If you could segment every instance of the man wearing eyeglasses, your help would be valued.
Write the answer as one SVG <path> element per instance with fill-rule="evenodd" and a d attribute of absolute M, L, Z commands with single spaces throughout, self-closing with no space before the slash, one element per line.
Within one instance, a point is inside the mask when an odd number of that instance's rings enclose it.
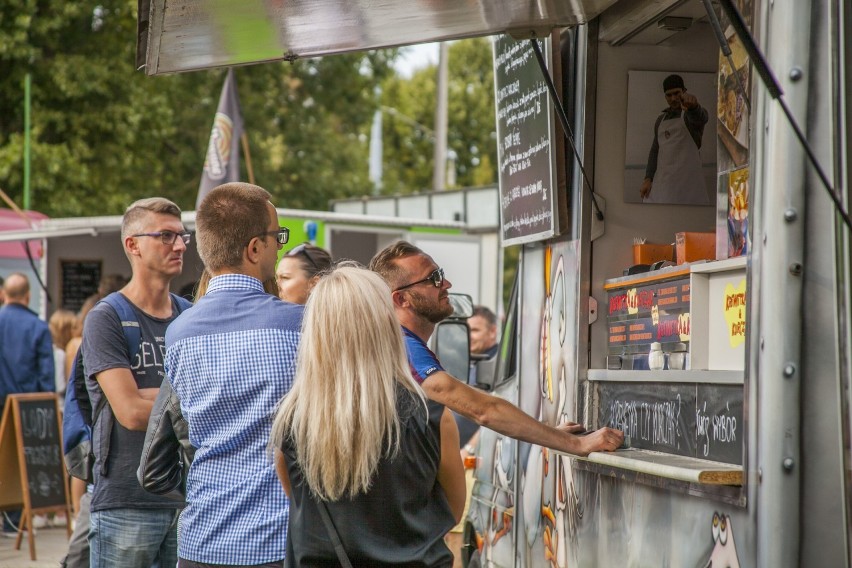
<path fill-rule="evenodd" d="M 105 403 L 93 427 L 93 444 L 96 461 L 94 469 L 95 481 L 91 504 L 90 546 L 92 567 L 149 567 L 158 559 L 161 566 L 174 566 L 177 560 L 176 539 L 177 516 L 184 503 L 148 493 L 137 482 L 135 474 L 140 458 L 145 431 L 154 401 L 164 377 L 165 331 L 180 310 L 169 292 L 171 280 L 181 274 L 184 254 L 191 237 L 181 222 L 181 211 L 175 204 L 162 197 L 137 200 L 126 209 L 122 222 L 121 235 L 124 251 L 130 262 L 132 278 L 120 291 L 132 307 L 141 333 L 141 340 L 137 354 L 132 360 L 120 316 L 113 307 L 103 302 L 96 305 L 86 318 L 81 348 L 88 389 L 93 409 Z"/>
<path fill-rule="evenodd" d="M 370 262 L 370 269 L 380 274 L 389 284 L 397 318 L 402 326 L 413 376 L 421 385 L 429 398 L 474 421 L 478 424 L 509 437 L 584 457 L 593 451 L 614 450 L 623 442 L 623 432 L 609 428 L 602 428 L 586 436 L 577 436 L 572 433 L 584 430 L 581 425 L 573 424 L 555 428 L 534 419 L 509 402 L 469 386 L 465 378 L 459 380 L 448 374 L 426 344 L 437 323 L 452 314 L 453 310 L 448 297 L 448 290 L 452 285 L 431 257 L 417 247 L 405 241 L 398 241 L 376 254 Z"/>
<path fill-rule="evenodd" d="M 151 418 L 138 475 L 146 488 L 161 494 L 181 489 L 181 464 L 174 458 L 181 444 L 194 452 L 186 485 L 186 506 L 181 517 L 179 564 L 182 568 L 205 568 L 209 566 L 282 566 L 286 548 L 289 505 L 266 448 L 277 403 L 292 388 L 303 306 L 284 302 L 264 291 L 263 282 L 274 276 L 278 253 L 289 237 L 289 230 L 280 227 L 276 210 L 270 202 L 270 194 L 258 186 L 244 183 L 229 183 L 214 188 L 200 204 L 196 214 L 197 251 L 211 277 L 205 295 L 167 330 L 165 364 L 167 377 Z"/>

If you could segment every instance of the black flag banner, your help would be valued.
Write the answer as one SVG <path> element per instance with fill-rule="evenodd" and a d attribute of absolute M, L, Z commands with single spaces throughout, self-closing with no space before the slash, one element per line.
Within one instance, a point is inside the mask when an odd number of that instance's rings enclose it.
<path fill-rule="evenodd" d="M 224 183 L 239 181 L 239 147 L 243 126 L 235 78 L 233 69 L 229 69 L 222 90 L 209 141 L 196 204 L 196 210 L 204 197 L 215 187 Z"/>

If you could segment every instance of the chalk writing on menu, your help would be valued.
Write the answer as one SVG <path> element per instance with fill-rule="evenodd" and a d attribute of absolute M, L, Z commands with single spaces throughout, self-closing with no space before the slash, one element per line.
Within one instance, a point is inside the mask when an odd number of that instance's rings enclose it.
<path fill-rule="evenodd" d="M 65 488 L 62 468 L 64 468 L 60 446 L 59 427 L 55 401 L 51 399 L 34 401 L 23 400 L 19 401 L 23 454 L 26 465 L 31 507 L 36 508 L 65 505 Z"/>
<path fill-rule="evenodd" d="M 516 41 L 508 36 L 499 36 L 494 42 L 494 55 L 501 219 L 504 245 L 549 238 L 555 233 L 553 188 L 555 184 L 552 155 L 553 118 L 545 82 L 529 41 Z M 550 41 L 541 42 L 543 53 L 548 54 Z"/>
<path fill-rule="evenodd" d="M 76 312 L 80 309 L 87 298 L 96 292 L 101 276 L 101 260 L 61 260 L 62 282 L 62 304 L 63 308 Z"/>
<path fill-rule="evenodd" d="M 632 447 L 734 464 L 742 464 L 743 410 L 743 391 L 741 386 L 732 385 L 641 383 L 601 383 L 600 388 L 600 424 L 620 429 L 631 438 Z"/>

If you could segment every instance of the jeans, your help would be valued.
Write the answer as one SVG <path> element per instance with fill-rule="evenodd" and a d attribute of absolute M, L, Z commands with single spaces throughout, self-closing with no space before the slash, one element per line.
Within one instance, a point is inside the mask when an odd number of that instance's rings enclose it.
<path fill-rule="evenodd" d="M 177 521 L 180 509 L 124 509 L 111 509 L 91 512 L 91 524 L 89 536 L 91 568 L 149 568 L 156 565 L 162 568 L 171 568 L 177 565 Z"/>

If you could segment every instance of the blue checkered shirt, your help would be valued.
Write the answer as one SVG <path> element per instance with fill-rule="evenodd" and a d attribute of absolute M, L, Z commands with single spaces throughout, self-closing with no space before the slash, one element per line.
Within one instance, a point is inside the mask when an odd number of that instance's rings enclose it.
<path fill-rule="evenodd" d="M 182 412 L 189 425 L 189 438 L 196 451 L 187 482 L 187 506 L 181 517 L 179 556 L 183 559 L 212 564 L 248 565 L 275 562 L 285 557 L 289 504 L 275 472 L 267 445 L 277 403 L 292 387 L 303 310 L 302 306 L 286 303 L 264 292 L 261 282 L 245 275 L 227 274 L 211 279 L 207 293 L 194 308 L 185 312 L 171 324 L 167 331 L 165 367 L 168 379 L 180 399 Z"/>

